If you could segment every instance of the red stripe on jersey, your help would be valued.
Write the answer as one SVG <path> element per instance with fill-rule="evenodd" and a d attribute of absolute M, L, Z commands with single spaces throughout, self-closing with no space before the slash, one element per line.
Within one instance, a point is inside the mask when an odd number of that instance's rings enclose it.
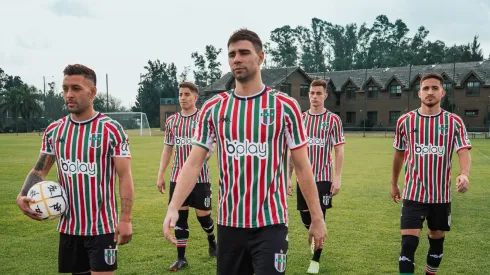
<path fill-rule="evenodd" d="M 92 221 L 92 226 L 90 230 L 91 230 L 92 234 L 99 234 L 96 224 L 97 224 L 98 216 L 100 212 L 97 210 L 96 183 L 96 177 L 89 177 L 91 200 Z M 95 163 L 95 159 L 96 149 L 95 147 L 90 148 L 90 145 L 88 149 L 89 151 L 89 162 L 91 163 Z M 97 133 L 97 125 L 96 123 L 92 123 L 89 131 L 91 136 L 96 133 Z"/>
<path fill-rule="evenodd" d="M 263 205 L 261 205 L 264 201 L 266 196 L 267 188 L 265 184 L 263 186 L 259 184 L 257 187 L 259 200 L 257 201 L 258 213 L 258 226 L 262 226 L 266 223 L 265 219 L 265 215 L 263 211 Z M 260 127 L 260 142 L 263 143 L 267 142 L 267 137 L 268 127 L 264 124 L 260 124 L 259 129 Z M 267 167 L 268 159 L 260 159 L 260 165 L 258 179 L 265 178 L 264 174 L 263 167 Z M 269 104 L 270 96 L 264 98 L 261 102 L 261 109 L 266 109 Z"/>
<path fill-rule="evenodd" d="M 251 194 L 251 189 L 253 181 L 252 180 L 247 178 L 247 173 L 245 173 L 245 189 L 246 187 L 244 201 L 245 201 L 247 205 L 251 206 L 252 205 Z M 249 100 L 246 102 L 246 106 L 245 123 L 247 124 L 247 128 L 252 129 L 252 119 L 251 115 L 253 115 L 253 101 Z M 246 156 L 245 167 L 244 167 L 246 171 L 249 169 L 253 169 L 252 160 L 252 156 Z M 244 207 L 245 215 L 245 219 L 249 219 L 251 217 L 250 212 L 251 211 L 250 207 Z M 252 141 L 253 140 L 252 135 L 252 131 L 247 131 L 246 134 L 246 139 L 250 141 Z"/>
<path fill-rule="evenodd" d="M 78 188 L 79 194 L 80 194 L 78 198 L 80 203 L 79 206 L 81 219 L 80 220 L 80 228 L 81 232 L 84 232 L 81 234 L 85 234 L 86 230 L 86 217 L 85 202 L 85 198 L 84 187 L 85 189 L 83 178 L 83 174 L 79 173 L 78 172 L 77 178 Z M 79 128 L 78 136 L 77 136 L 75 141 L 77 144 L 77 159 L 82 159 L 82 151 L 85 125 L 80 125 Z"/>
<path fill-rule="evenodd" d="M 106 179 L 107 178 L 103 177 L 100 184 L 101 190 L 102 201 L 101 205 L 102 213 L 102 223 L 104 226 L 104 230 L 105 232 L 109 232 L 109 218 L 107 215 L 106 207 L 107 208 L 106 204 L 111 202 L 106 201 L 106 192 L 109 192 L 106 190 L 107 182 L 106 184 Z M 102 150 L 103 154 L 102 158 L 106 158 L 106 152 L 108 152 L 110 139 L 109 138 L 106 142 L 102 142 Z M 104 173 L 107 169 L 107 163 L 103 161 L 101 166 Z M 108 137 L 108 129 L 104 127 L 103 130 L 103 136 Z"/>
<path fill-rule="evenodd" d="M 237 158 L 233 157 L 233 167 L 235 167 L 233 177 L 233 182 L 229 184 L 231 185 L 232 200 L 231 204 L 238 204 L 238 200 L 239 200 L 238 196 L 239 174 L 239 169 L 236 168 L 239 167 L 239 162 Z M 232 103 L 234 103 L 232 111 L 232 116 L 231 121 L 237 122 L 240 118 L 238 110 L 240 102 L 241 101 L 237 100 Z M 237 207 L 233 207 L 231 215 L 231 223 L 233 227 L 238 223 L 238 215 L 239 215 Z M 232 140 L 238 140 L 238 125 L 234 126 L 236 127 L 232 127 L 231 134 Z"/>

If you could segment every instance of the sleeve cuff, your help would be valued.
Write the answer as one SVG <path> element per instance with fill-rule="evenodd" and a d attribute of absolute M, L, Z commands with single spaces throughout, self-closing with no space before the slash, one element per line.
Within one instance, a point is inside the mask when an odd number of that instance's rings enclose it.
<path fill-rule="evenodd" d="M 333 146 L 337 146 L 345 144 L 345 142 L 338 142 L 340 143 L 333 144 Z"/>
<path fill-rule="evenodd" d="M 40 153 L 51 155 L 55 155 L 55 153 L 53 152 L 49 152 L 41 150 Z"/>
<path fill-rule="evenodd" d="M 304 142 L 297 145 L 293 147 L 288 148 L 291 150 L 293 150 L 298 149 L 304 146 L 305 144 L 306 146 L 308 142 L 306 139 Z"/>
<path fill-rule="evenodd" d="M 196 145 L 208 151 L 211 149 L 209 148 L 205 145 L 199 142 L 195 141 L 191 143 L 193 144 L 191 145 Z"/>
<path fill-rule="evenodd" d="M 456 153 L 463 149 L 466 149 L 471 150 L 472 146 L 470 145 L 466 145 L 468 146 L 464 146 L 456 149 Z"/>

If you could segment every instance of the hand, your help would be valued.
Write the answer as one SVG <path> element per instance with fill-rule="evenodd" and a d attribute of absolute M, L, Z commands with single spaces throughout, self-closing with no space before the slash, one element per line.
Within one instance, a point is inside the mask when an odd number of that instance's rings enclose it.
<path fill-rule="evenodd" d="M 21 211 L 26 215 L 32 219 L 40 221 L 43 220 L 42 215 L 42 214 L 35 211 L 30 208 L 29 203 L 30 202 L 34 202 L 34 200 L 26 196 L 20 196 L 20 194 L 17 198 L 17 204 Z"/>
<path fill-rule="evenodd" d="M 174 228 L 177 221 L 178 221 L 179 215 L 177 210 L 174 210 L 168 209 L 167 214 L 164 220 L 163 225 L 163 232 L 166 239 L 170 242 L 176 245 L 177 245 L 177 241 L 171 232 L 171 228 Z"/>
<path fill-rule="evenodd" d="M 469 185 L 469 181 L 468 177 L 464 174 L 460 174 L 456 179 L 456 186 L 457 192 L 461 193 L 465 193 L 468 189 Z"/>
<path fill-rule="evenodd" d="M 293 194 L 293 189 L 292 182 L 290 178 L 288 178 L 287 181 L 287 194 L 290 196 L 294 195 Z"/>
<path fill-rule="evenodd" d="M 162 177 L 158 177 L 157 182 L 157 188 L 160 193 L 164 194 L 165 192 L 165 188 L 166 184 L 164 178 Z"/>
<path fill-rule="evenodd" d="M 130 221 L 120 221 L 116 228 L 114 238 L 115 242 L 119 245 L 123 245 L 128 243 L 131 241 L 132 237 L 132 225 Z"/>
<path fill-rule="evenodd" d="M 394 202 L 399 203 L 400 201 L 400 192 L 399 188 L 397 184 L 393 185 L 392 183 L 391 192 L 391 196 Z"/>
<path fill-rule="evenodd" d="M 315 250 L 323 248 L 324 241 L 327 235 L 327 232 L 324 220 L 320 218 L 315 221 L 312 220 L 309 231 L 308 242 L 311 246 L 312 239 L 314 240 L 315 244 L 314 243 L 314 248 Z"/>
<path fill-rule="evenodd" d="M 337 178 L 333 180 L 333 182 L 331 186 L 331 191 L 330 189 L 331 195 L 332 197 L 336 195 L 340 190 L 341 183 L 341 179 L 339 178 Z"/>

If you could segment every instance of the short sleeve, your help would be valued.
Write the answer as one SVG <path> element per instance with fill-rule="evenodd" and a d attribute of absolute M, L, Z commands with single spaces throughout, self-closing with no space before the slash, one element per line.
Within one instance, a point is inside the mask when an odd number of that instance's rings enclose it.
<path fill-rule="evenodd" d="M 345 139 L 343 129 L 342 123 L 339 117 L 335 117 L 335 118 L 333 121 L 331 136 L 332 140 L 332 143 L 334 146 L 343 144 L 345 143 Z"/>
<path fill-rule="evenodd" d="M 215 130 L 214 124 L 212 118 L 212 112 L 214 104 L 210 103 L 205 103 L 203 107 L 199 113 L 197 119 L 197 124 L 194 133 L 193 140 L 192 144 L 199 146 L 207 150 L 211 150 L 214 143 L 216 139 Z"/>
<path fill-rule="evenodd" d="M 175 138 L 174 129 L 172 128 L 172 124 L 173 124 L 171 119 L 168 119 L 166 123 L 165 130 L 164 143 L 168 145 L 173 146 L 175 143 Z"/>
<path fill-rule="evenodd" d="M 461 119 L 457 119 L 456 121 L 455 119 L 455 128 L 454 143 L 454 147 L 456 150 L 456 152 L 462 149 L 471 149 L 471 143 L 469 139 L 467 131 L 465 126 Z"/>
<path fill-rule="evenodd" d="M 404 129 L 403 130 L 405 118 L 403 117 L 402 117 L 398 119 L 397 124 L 395 130 L 395 134 L 393 146 L 396 150 L 404 151 L 407 150 L 406 141 L 406 137 Z"/>
<path fill-rule="evenodd" d="M 292 98 L 288 97 L 285 101 L 285 121 L 286 123 L 285 128 L 286 142 L 288 146 L 291 150 L 298 148 L 307 143 L 306 135 L 306 131 L 302 122 L 301 110 L 296 100 Z"/>
<path fill-rule="evenodd" d="M 129 145 L 129 138 L 127 134 L 119 123 L 115 122 L 113 122 L 110 126 L 110 134 L 111 144 L 110 142 L 111 148 L 111 156 L 114 157 L 131 157 Z"/>
<path fill-rule="evenodd" d="M 54 149 L 53 138 L 54 127 L 48 127 L 44 132 L 42 139 L 42 142 L 40 152 L 45 154 L 54 155 L 55 155 Z"/>

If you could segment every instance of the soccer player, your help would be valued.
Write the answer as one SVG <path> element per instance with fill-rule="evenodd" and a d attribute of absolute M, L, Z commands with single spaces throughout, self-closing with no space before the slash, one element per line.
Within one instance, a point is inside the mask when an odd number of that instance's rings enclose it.
<path fill-rule="evenodd" d="M 172 166 L 170 184 L 170 190 L 169 203 L 173 196 L 178 175 L 182 172 L 182 167 L 191 150 L 192 144 L 192 138 L 197 121 L 197 115 L 198 111 L 196 104 L 199 94 L 197 86 L 190 82 L 184 82 L 179 85 L 179 101 L 182 111 L 175 114 L 169 117 L 166 122 L 166 132 L 164 140 L 165 145 L 162 154 L 160 168 L 158 174 L 157 187 L 161 193 L 164 193 L 165 187 L 164 175 L 173 153 L 173 146 L 175 145 L 175 154 Z M 203 229 L 208 235 L 208 239 L 209 247 L 208 251 L 210 256 L 216 256 L 216 247 L 214 231 L 214 223 L 211 217 L 211 199 L 212 195 L 208 163 L 209 154 L 205 161 L 198 177 L 196 177 L 197 183 L 191 193 L 185 200 L 182 206 L 179 210 L 179 217 L 175 227 L 175 235 L 178 241 L 177 246 L 177 259 L 168 269 L 172 271 L 177 271 L 188 265 L 185 255 L 186 246 L 189 235 L 188 218 L 189 206 L 195 208 L 198 221 Z"/>
<path fill-rule="evenodd" d="M 286 189 L 287 181 L 287 161 L 286 156 L 289 148 L 296 166 L 296 173 L 312 216 L 309 238 L 314 237 L 316 249 L 321 247 L 326 234 L 325 226 L 311 169 L 306 152 L 306 136 L 301 121 L 301 112 L 296 100 L 283 93 L 264 86 L 261 77 L 260 66 L 265 59 L 261 41 L 256 33 L 243 29 L 234 33 L 228 40 L 228 62 L 235 78 L 235 89 L 217 95 L 205 102 L 200 112 L 191 152 L 183 167 L 186 172 L 179 175 L 173 197 L 163 224 L 164 234 L 170 242 L 178 243 L 170 232 L 170 228 L 175 226 L 179 218 L 178 210 L 196 183 L 195 179 L 200 173 L 206 154 L 215 138 L 216 142 L 219 172 L 219 180 L 217 230 L 218 241 L 217 260 L 217 272 L 224 275 L 243 274 L 255 274 L 259 275 L 284 274 L 286 269 L 288 242 Z"/>
<path fill-rule="evenodd" d="M 50 124 L 43 134 L 40 156 L 35 166 L 28 174 L 17 198 L 17 204 L 23 213 L 33 219 L 40 220 L 40 214 L 29 209 L 29 202 L 33 200 L 27 194 L 29 189 L 35 184 L 44 180 L 55 162 L 57 167 L 57 175 L 59 183 L 66 191 L 68 198 L 68 210 L 59 218 L 58 229 L 60 233 L 58 265 L 60 273 L 85 274 L 112 274 L 117 268 L 117 245 L 127 244 L 132 238 L 131 212 L 133 203 L 134 191 L 130 160 L 129 139 L 122 126 L 117 122 L 101 113 L 94 111 L 93 102 L 97 92 L 95 71 L 83 65 L 67 65 L 64 70 L 63 95 L 66 106 L 70 114 Z M 119 178 L 120 195 L 122 208 L 120 218 L 117 212 L 116 194 L 115 190 L 116 174 Z"/>
<path fill-rule="evenodd" d="M 460 172 L 456 178 L 456 190 L 461 193 L 467 192 L 469 184 L 469 176 L 471 160 L 469 151 L 471 146 L 464 123 L 459 116 L 441 109 L 440 103 L 445 94 L 443 87 L 443 78 L 437 73 L 428 73 L 422 77 L 418 94 L 421 101 L 421 107 L 403 115 L 398 119 L 393 146 L 395 150 L 393 162 L 391 193 L 392 199 L 397 203 L 402 199 L 401 220 L 401 251 L 399 259 L 399 274 L 414 274 L 414 255 L 419 243 L 419 238 L 424 220 L 427 220 L 429 248 L 427 256 L 426 274 L 435 275 L 442 260 L 445 232 L 450 230 L 451 222 L 451 186 L 450 181 L 453 150 L 456 150 L 460 164 Z M 404 161 L 405 163 L 405 185 L 402 196 L 398 186 L 398 178 Z"/>
<path fill-rule="evenodd" d="M 309 97 L 310 103 L 310 109 L 303 113 L 302 120 L 305 127 L 308 141 L 308 154 L 319 195 L 319 199 L 324 218 L 327 209 L 332 207 L 332 197 L 336 195 L 340 190 L 342 169 L 344 156 L 344 151 L 343 146 L 345 142 L 342 124 L 339 116 L 324 108 L 324 102 L 328 96 L 327 89 L 327 83 L 323 80 L 316 79 L 310 85 Z M 301 219 L 305 227 L 309 229 L 311 222 L 311 218 L 308 206 L 302 193 L 299 184 L 297 187 L 297 208 L 300 212 Z M 322 249 L 315 249 L 307 273 L 316 274 L 319 272 L 319 262 Z M 294 166 L 291 158 L 289 170 L 289 180 L 291 177 Z M 335 166 L 333 167 L 332 153 L 333 147 L 335 151 Z M 335 167 L 335 176 L 333 172 L 334 167 Z"/>

